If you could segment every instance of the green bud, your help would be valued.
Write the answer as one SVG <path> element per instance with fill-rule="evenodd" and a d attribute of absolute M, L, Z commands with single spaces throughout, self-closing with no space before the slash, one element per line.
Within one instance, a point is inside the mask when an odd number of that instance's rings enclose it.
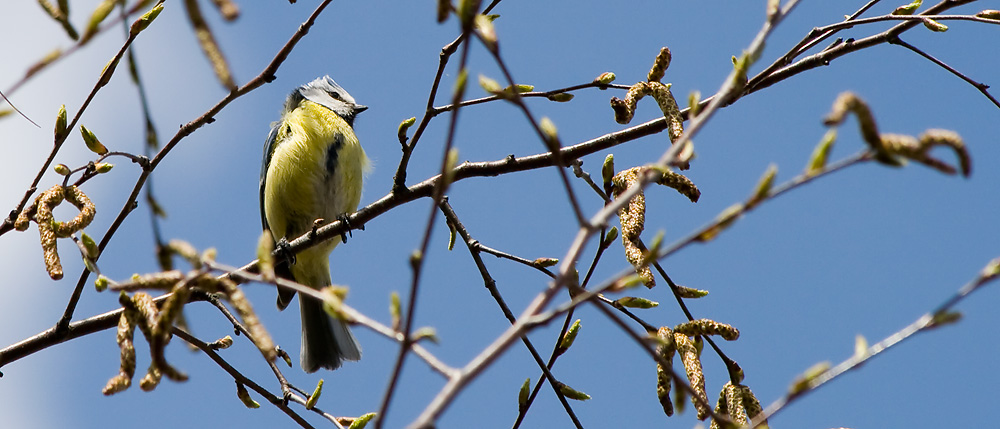
<path fill-rule="evenodd" d="M 145 29 L 153 22 L 163 9 L 163 1 L 160 1 L 151 9 L 134 22 L 132 24 L 130 28 L 130 36 L 134 36 Z"/>
<path fill-rule="evenodd" d="M 63 176 L 67 176 L 71 173 L 71 169 L 70 171 L 69 167 L 64 164 L 56 164 L 53 168 L 56 173 Z"/>
<path fill-rule="evenodd" d="M 354 420 L 348 428 L 349 429 L 361 429 L 365 428 L 368 423 L 378 414 L 376 413 L 367 413 L 365 414 L 354 419 Z"/>
<path fill-rule="evenodd" d="M 693 90 L 689 95 L 688 99 L 689 109 L 689 117 L 691 118 L 696 117 L 700 110 L 701 93 L 697 90 Z"/>
<path fill-rule="evenodd" d="M 746 209 L 749 210 L 768 197 L 772 188 L 777 171 L 777 167 L 773 164 L 771 164 L 759 181 L 753 195 L 746 204 Z"/>
<path fill-rule="evenodd" d="M 57 114 L 57 118 L 54 131 L 56 139 L 60 139 L 66 132 L 67 126 L 67 112 L 64 103 L 60 108 Z"/>
<path fill-rule="evenodd" d="M 996 20 L 1000 20 L 1000 10 L 984 10 L 974 15 L 977 17 L 987 19 Z"/>
<path fill-rule="evenodd" d="M 570 348 L 574 342 L 578 334 L 581 327 L 581 320 L 577 319 L 567 330 L 563 336 L 556 350 L 557 355 L 560 355 Z"/>
<path fill-rule="evenodd" d="M 559 102 L 566 102 L 571 101 L 574 97 L 574 95 L 570 93 L 562 92 L 548 95 L 547 98 L 552 101 Z"/>
<path fill-rule="evenodd" d="M 778 13 L 780 9 L 780 0 L 768 0 L 766 7 L 766 16 L 771 17 Z"/>
<path fill-rule="evenodd" d="M 605 189 L 609 189 L 611 186 L 614 174 L 615 174 L 614 161 L 614 155 L 609 153 L 606 157 L 602 165 L 602 177 Z"/>
<path fill-rule="evenodd" d="M 518 402 L 519 410 L 523 409 L 524 406 L 526 406 L 530 393 L 530 382 L 531 380 L 529 376 L 523 383 L 519 389 L 518 398 Z"/>
<path fill-rule="evenodd" d="M 85 143 L 89 150 L 99 155 L 103 155 L 108 153 L 108 149 L 100 142 L 94 133 L 85 127 L 86 126 L 80 125 L 81 133 Z"/>
<path fill-rule="evenodd" d="M 478 14 L 475 18 L 475 25 L 476 31 L 480 36 L 485 45 L 492 51 L 495 51 L 497 47 L 497 38 L 496 31 L 491 19 L 484 15 Z"/>
<path fill-rule="evenodd" d="M 479 83 L 482 88 L 487 92 L 494 95 L 502 95 L 503 92 L 501 87 L 497 81 L 483 75 L 479 75 Z"/>
<path fill-rule="evenodd" d="M 95 165 L 95 171 L 100 174 L 106 173 L 111 171 L 114 166 L 114 165 L 109 163 L 103 162 L 104 163 L 99 163 Z"/>
<path fill-rule="evenodd" d="M 454 246 L 457 236 L 457 229 L 452 223 L 448 222 L 447 224 L 449 228 L 449 240 L 446 248 L 450 251 L 453 250 Z"/>
<path fill-rule="evenodd" d="M 1000 275 L 1000 258 L 995 258 L 988 263 L 980 273 L 981 281 L 985 281 L 990 280 Z"/>
<path fill-rule="evenodd" d="M 656 234 L 653 239 L 650 243 L 647 253 L 643 259 L 645 259 L 641 262 L 645 265 L 654 260 L 658 257 L 659 250 L 662 246 L 664 240 L 665 232 L 664 230 L 659 230 Z"/>
<path fill-rule="evenodd" d="M 635 308 L 646 309 L 656 307 L 658 306 L 658 302 L 652 301 L 644 298 L 636 297 L 623 297 L 615 301 L 625 307 L 631 308 Z"/>
<path fill-rule="evenodd" d="M 603 85 L 607 85 L 611 83 L 616 79 L 616 75 L 612 72 L 605 72 L 595 78 L 594 83 Z"/>
<path fill-rule="evenodd" d="M 677 285 L 677 290 L 678 294 L 681 298 L 690 299 L 702 298 L 708 295 L 709 291 Z"/>
<path fill-rule="evenodd" d="M 803 393 L 811 387 L 811 383 L 818 377 L 826 372 L 831 366 L 830 362 L 825 361 L 815 364 L 795 379 L 790 387 L 789 393 L 793 396 Z"/>
<path fill-rule="evenodd" d="M 632 288 L 644 283 L 642 277 L 637 274 L 631 274 L 621 279 L 617 280 L 615 285 L 610 288 L 610 290 L 617 291 Z"/>
<path fill-rule="evenodd" d="M 394 330 L 398 331 L 399 329 L 402 310 L 401 309 L 401 301 L 398 292 L 394 291 L 390 293 L 390 307 L 389 309 L 392 322 L 392 326 Z"/>
<path fill-rule="evenodd" d="M 865 337 L 861 334 L 857 334 L 856 337 L 854 352 L 854 357 L 858 359 L 862 359 L 867 356 L 868 352 L 868 343 Z"/>
<path fill-rule="evenodd" d="M 561 382 L 557 382 L 557 387 L 560 393 L 562 393 L 565 397 L 569 399 L 578 400 L 582 401 L 591 399 L 591 396 L 583 392 L 578 391 Z"/>
<path fill-rule="evenodd" d="M 962 315 L 960 312 L 954 311 L 943 311 L 943 312 L 934 313 L 931 323 L 926 327 L 931 328 L 935 328 L 954 323 L 958 322 L 961 319 Z"/>
<path fill-rule="evenodd" d="M 911 15 L 921 6 L 922 0 L 914 0 L 912 3 L 898 7 L 890 14 L 895 15 Z"/>
<path fill-rule="evenodd" d="M 81 232 L 81 241 L 86 252 L 86 257 L 92 259 L 96 259 L 99 255 L 100 251 L 98 246 L 94 239 L 91 236 L 84 232 Z"/>
<path fill-rule="evenodd" d="M 716 218 L 716 224 L 703 232 L 696 238 L 696 241 L 705 242 L 710 241 L 716 237 L 721 232 L 730 226 L 741 216 L 744 211 L 744 205 L 740 203 L 736 203 L 723 210 Z"/>
<path fill-rule="evenodd" d="M 542 267 L 542 268 L 554 266 L 558 264 L 559 260 L 558 258 L 554 258 L 542 257 L 543 258 L 538 258 L 533 261 L 532 264 L 537 267 Z"/>
<path fill-rule="evenodd" d="M 102 0 L 95 9 L 90 18 L 85 29 L 80 41 L 81 45 L 85 43 L 95 35 L 97 34 L 100 25 L 113 9 L 116 3 L 116 0 Z"/>
<path fill-rule="evenodd" d="M 316 387 L 313 392 L 309 397 L 306 402 L 305 407 L 306 410 L 312 410 L 320 397 L 322 392 L 322 388 L 324 384 L 324 380 L 320 379 L 318 382 Z"/>
<path fill-rule="evenodd" d="M 220 349 L 227 349 L 233 345 L 234 341 L 230 335 L 226 335 L 226 336 L 210 344 L 212 348 L 217 350 Z"/>
<path fill-rule="evenodd" d="M 237 383 L 237 391 L 238 397 L 245 406 L 252 409 L 259 408 L 261 405 L 251 398 L 245 386 L 241 383 Z"/>
<path fill-rule="evenodd" d="M 414 342 L 418 342 L 425 339 L 437 344 L 439 343 L 439 339 L 436 334 L 436 330 L 431 327 L 423 327 L 416 330 L 413 335 Z"/>
<path fill-rule="evenodd" d="M 948 26 L 947 26 L 929 18 L 924 18 L 922 21 L 925 27 L 935 32 L 944 32 L 948 30 Z"/>
<path fill-rule="evenodd" d="M 401 143 L 405 142 L 407 138 L 406 135 L 408 128 L 415 124 L 416 118 L 412 117 L 405 120 L 400 123 L 398 129 L 397 134 L 398 138 Z"/>
<path fill-rule="evenodd" d="M 618 238 L 619 232 L 617 227 L 616 226 L 612 226 L 608 231 L 605 238 L 605 243 L 610 244 L 615 240 Z"/>
<path fill-rule="evenodd" d="M 557 127 L 555 125 L 548 117 L 543 117 L 540 121 L 539 126 L 546 139 L 546 141 L 549 145 L 550 150 L 554 151 L 559 149 L 559 140 Z"/>
<path fill-rule="evenodd" d="M 836 139 L 837 135 L 836 129 L 829 129 L 815 148 L 806 169 L 806 175 L 810 176 L 814 175 L 823 170 L 826 166 L 829 154 Z"/>
<path fill-rule="evenodd" d="M 102 292 L 108 288 L 110 284 L 110 279 L 100 274 L 95 281 L 95 288 L 98 292 Z"/>

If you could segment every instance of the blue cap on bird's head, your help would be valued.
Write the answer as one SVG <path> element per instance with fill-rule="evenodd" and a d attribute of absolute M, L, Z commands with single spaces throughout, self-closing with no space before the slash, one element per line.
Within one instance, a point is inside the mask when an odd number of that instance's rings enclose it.
<path fill-rule="evenodd" d="M 289 95 L 285 108 L 289 110 L 294 109 L 303 98 L 326 107 L 343 118 L 351 124 L 356 114 L 366 110 L 367 106 L 357 104 L 354 99 L 347 91 L 327 75 L 299 87 Z"/>

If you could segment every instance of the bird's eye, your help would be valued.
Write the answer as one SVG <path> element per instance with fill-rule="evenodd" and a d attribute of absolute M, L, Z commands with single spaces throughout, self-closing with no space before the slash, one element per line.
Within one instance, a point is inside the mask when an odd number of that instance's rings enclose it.
<path fill-rule="evenodd" d="M 327 91 L 328 93 L 333 99 L 338 100 L 342 100 L 341 96 L 338 92 L 334 91 Z"/>

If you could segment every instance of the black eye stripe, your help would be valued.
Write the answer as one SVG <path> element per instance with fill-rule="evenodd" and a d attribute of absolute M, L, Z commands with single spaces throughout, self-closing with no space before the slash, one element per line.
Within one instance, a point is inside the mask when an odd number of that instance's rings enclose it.
<path fill-rule="evenodd" d="M 341 100 L 342 99 L 340 94 L 338 92 L 334 91 L 327 91 L 328 94 L 333 98 L 337 100 Z"/>

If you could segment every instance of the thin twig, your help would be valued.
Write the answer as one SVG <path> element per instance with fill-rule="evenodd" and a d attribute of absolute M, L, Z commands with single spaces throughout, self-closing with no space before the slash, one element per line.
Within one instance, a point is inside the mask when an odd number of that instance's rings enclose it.
<path fill-rule="evenodd" d="M 438 211 L 436 205 L 442 199 L 446 190 L 450 185 L 449 181 L 441 180 L 436 183 L 432 191 L 433 204 L 428 215 L 419 249 L 411 257 L 411 264 L 412 274 L 409 294 L 406 306 L 403 310 L 405 315 L 402 325 L 403 342 L 401 343 L 389 382 L 384 394 L 376 419 L 376 429 L 381 429 L 385 421 L 406 357 L 410 350 L 412 326 L 415 315 L 421 277 Z M 439 177 L 445 177 L 453 167 L 450 163 L 451 153 L 454 143 L 460 109 L 456 109 L 451 112 L 442 155 Z M 459 62 L 460 73 L 466 73 L 470 46 L 468 42 L 468 36 L 472 31 L 472 22 L 464 22 L 462 28 L 462 32 L 466 43 L 462 44 L 462 51 Z M 467 79 L 455 88 L 453 95 L 453 104 L 457 104 L 464 96 L 467 85 Z"/>
<path fill-rule="evenodd" d="M 515 323 L 516 319 L 497 288 L 495 279 L 491 276 L 477 249 L 478 242 L 473 238 L 446 199 L 440 202 L 439 207 L 450 224 L 462 238 L 472 257 L 478 269 L 486 287 L 500 308 L 502 312 L 511 324 Z M 582 429 L 582 425 L 565 396 L 558 388 L 558 381 L 551 372 L 530 340 L 526 335 L 520 338 L 543 373 L 544 378 L 548 381 L 553 390 L 575 427 Z"/>
<path fill-rule="evenodd" d="M 985 96 L 995 105 L 1000 109 L 1000 103 L 988 90 L 991 86 L 974 80 L 940 60 L 934 57 L 922 50 L 902 40 L 898 36 L 888 40 L 888 43 L 902 46 L 943 68 L 971 85 L 981 92 Z"/>
<path fill-rule="evenodd" d="M 300 426 L 304 428 L 314 428 L 305 419 L 285 404 L 285 401 L 274 395 L 251 379 L 245 376 L 226 361 L 210 346 L 182 329 L 175 326 L 173 329 L 173 334 L 196 347 L 203 352 L 234 379 L 238 383 L 245 385 L 262 396 L 269 402 L 287 415 Z"/>
<path fill-rule="evenodd" d="M 972 293 L 989 283 L 995 281 L 1000 273 L 1000 257 L 991 261 L 977 277 L 963 286 L 959 290 L 930 312 L 925 314 L 909 325 L 885 338 L 881 341 L 866 348 L 863 353 L 856 353 L 850 358 L 827 370 L 810 380 L 803 390 L 790 392 L 767 407 L 759 417 L 752 420 L 754 425 L 780 412 L 789 404 L 816 390 L 820 387 L 852 370 L 856 369 L 879 354 L 920 332 L 926 331 L 941 326 L 939 320 L 947 319 L 946 315 L 958 304 Z"/>

